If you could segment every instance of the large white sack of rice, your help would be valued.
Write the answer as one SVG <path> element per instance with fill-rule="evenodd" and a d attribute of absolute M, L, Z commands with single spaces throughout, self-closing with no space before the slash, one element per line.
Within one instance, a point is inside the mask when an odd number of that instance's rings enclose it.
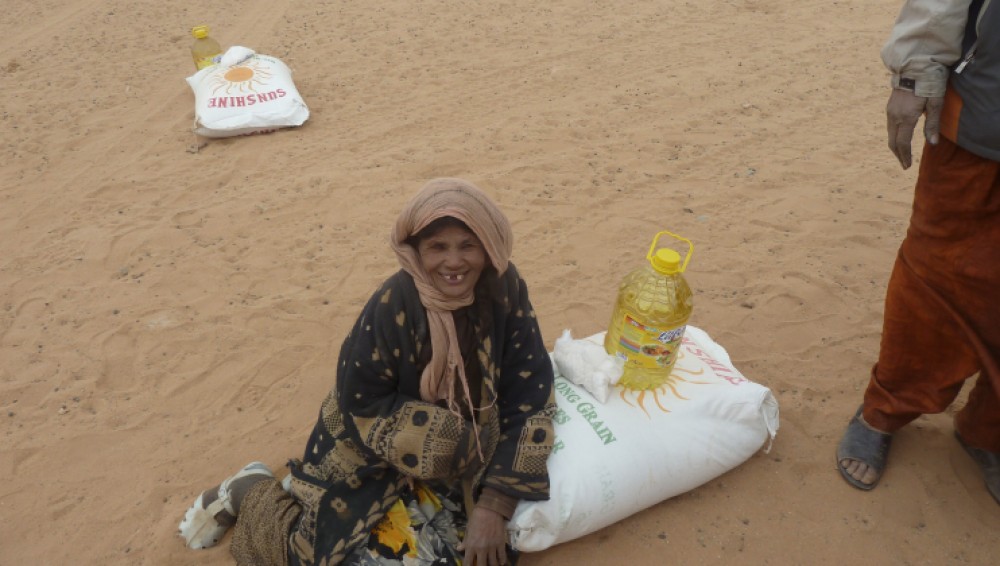
<path fill-rule="evenodd" d="M 299 126 L 309 118 L 309 110 L 292 81 L 292 72 L 283 62 L 274 57 L 258 54 L 245 47 L 233 46 L 223 55 L 221 63 L 202 69 L 186 79 L 195 96 L 195 133 L 206 137 L 217 138 L 270 132 L 282 128 Z"/>
<path fill-rule="evenodd" d="M 779 423 L 778 403 L 768 388 L 748 380 L 733 366 L 726 351 L 701 330 L 688 325 L 676 365 L 667 383 L 658 389 L 637 392 L 617 385 L 605 404 L 561 375 L 557 363 L 555 387 L 558 409 L 555 419 L 556 444 L 548 463 L 551 486 L 549 501 L 520 502 L 508 526 L 512 547 L 522 551 L 537 551 L 584 536 L 669 498 L 691 490 L 738 466 L 775 438 Z M 584 339 L 599 345 L 603 343 L 603 333 Z"/>

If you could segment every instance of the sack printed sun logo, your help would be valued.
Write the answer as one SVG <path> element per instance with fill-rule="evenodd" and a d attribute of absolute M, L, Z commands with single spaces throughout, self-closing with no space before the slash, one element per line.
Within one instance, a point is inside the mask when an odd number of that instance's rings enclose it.
<path fill-rule="evenodd" d="M 221 90 L 227 95 L 257 92 L 259 87 L 266 86 L 272 75 L 261 61 L 254 57 L 252 57 L 245 62 L 230 68 L 224 73 L 212 76 L 210 86 L 214 95 L 219 95 Z"/>
<path fill-rule="evenodd" d="M 284 98 L 289 93 L 283 88 L 268 89 L 271 85 L 273 74 L 266 58 L 253 56 L 241 63 L 225 69 L 220 69 L 206 79 L 212 95 L 206 99 L 206 108 L 242 108 L 270 102 Z"/>
<path fill-rule="evenodd" d="M 650 415 L 645 404 L 650 401 L 663 412 L 667 413 L 672 412 L 664 406 L 663 400 L 671 396 L 677 399 L 686 401 L 690 399 L 680 394 L 677 389 L 678 382 L 701 385 L 710 384 L 710 381 L 694 381 L 683 378 L 680 374 L 685 373 L 696 376 L 704 373 L 704 369 L 690 370 L 683 367 L 681 360 L 685 357 L 685 353 L 682 349 L 677 351 L 677 363 L 673 367 L 670 375 L 663 383 L 647 389 L 637 389 L 631 388 L 621 382 L 619 396 L 627 405 L 641 409 L 648 416 Z"/>

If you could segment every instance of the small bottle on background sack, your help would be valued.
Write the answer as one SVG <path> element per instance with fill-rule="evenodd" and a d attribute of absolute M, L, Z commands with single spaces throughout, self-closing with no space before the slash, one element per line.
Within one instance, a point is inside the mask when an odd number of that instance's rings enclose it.
<path fill-rule="evenodd" d="M 222 54 L 222 49 L 218 42 L 209 37 L 209 27 L 203 25 L 192 28 L 191 32 L 195 39 L 192 45 L 191 50 L 195 65 L 198 70 L 217 64 Z"/>

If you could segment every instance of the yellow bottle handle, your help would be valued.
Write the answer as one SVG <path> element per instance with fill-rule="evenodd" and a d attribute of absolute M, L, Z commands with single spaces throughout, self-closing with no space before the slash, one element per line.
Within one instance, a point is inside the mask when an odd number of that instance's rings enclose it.
<path fill-rule="evenodd" d="M 670 232 L 668 231 L 661 231 L 656 234 L 647 254 L 647 260 L 652 261 L 654 253 L 657 248 L 657 244 L 659 240 L 663 235 L 667 235 L 675 239 L 686 243 L 688 247 L 684 260 L 679 269 L 680 274 L 684 272 L 687 266 L 693 252 L 693 243 L 688 239 Z"/>

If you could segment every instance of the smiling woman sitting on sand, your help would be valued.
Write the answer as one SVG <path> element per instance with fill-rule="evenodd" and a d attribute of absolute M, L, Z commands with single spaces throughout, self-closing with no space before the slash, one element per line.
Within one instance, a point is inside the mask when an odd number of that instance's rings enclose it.
<path fill-rule="evenodd" d="M 506 546 L 505 526 L 519 500 L 548 499 L 547 458 L 552 448 L 553 372 L 524 283 L 509 260 L 513 238 L 507 218 L 486 195 L 467 181 L 440 178 L 427 184 L 402 211 L 393 230 L 391 245 L 403 269 L 385 281 L 368 302 L 342 346 L 335 385 L 324 402 L 302 459 L 291 462 L 291 473 L 280 483 L 264 465 L 256 461 L 197 498 L 180 525 L 181 534 L 192 549 L 212 546 L 235 524 L 231 551 L 238 564 L 400 564 L 413 561 L 490 566 L 515 562 L 517 554 Z"/>

